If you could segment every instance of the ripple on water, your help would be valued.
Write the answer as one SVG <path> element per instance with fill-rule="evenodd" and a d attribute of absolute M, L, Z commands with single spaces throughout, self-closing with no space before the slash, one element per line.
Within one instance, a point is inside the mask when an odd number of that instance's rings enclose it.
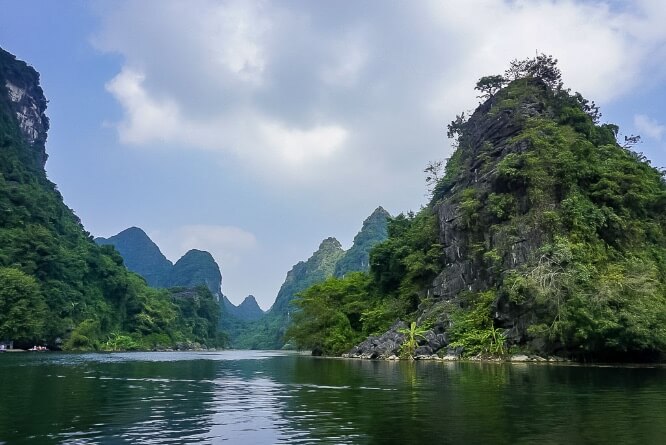
<path fill-rule="evenodd" d="M 0 357 L 0 382 L 16 391 L 5 392 L 0 400 L 0 443 L 125 443 L 129 444 L 184 443 L 353 443 L 379 442 L 414 443 L 443 438 L 452 443 L 502 442 L 507 443 L 659 443 L 666 435 L 666 377 L 664 369 L 516 367 L 502 365 L 422 363 L 391 363 L 317 359 L 279 352 L 227 351 L 216 353 L 45 354 L 13 358 Z"/>

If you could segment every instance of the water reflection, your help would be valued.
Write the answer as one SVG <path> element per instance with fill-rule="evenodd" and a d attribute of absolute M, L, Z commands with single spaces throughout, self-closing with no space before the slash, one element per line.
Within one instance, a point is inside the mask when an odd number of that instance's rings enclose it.
<path fill-rule="evenodd" d="M 660 443 L 666 435 L 666 370 L 662 368 L 610 368 L 439 362 L 388 362 L 323 359 L 273 352 L 230 351 L 221 353 L 87 354 L 23 354 L 0 357 L 0 381 L 4 390 L 0 402 L 0 443 L 118 443 L 122 444 L 187 443 L 419 443 Z"/>

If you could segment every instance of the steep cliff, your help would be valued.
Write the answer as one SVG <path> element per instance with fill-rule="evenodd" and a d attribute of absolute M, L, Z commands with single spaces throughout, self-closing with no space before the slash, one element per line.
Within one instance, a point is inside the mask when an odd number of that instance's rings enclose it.
<path fill-rule="evenodd" d="M 47 157 L 45 147 L 49 122 L 45 114 L 47 101 L 39 84 L 39 75 L 34 69 L 0 48 L 0 338 L 13 339 L 16 347 L 45 343 L 51 348 L 63 348 L 71 350 L 149 348 L 157 345 L 172 346 L 177 339 L 208 341 L 215 331 L 219 310 L 206 307 L 198 320 L 189 319 L 180 312 L 180 304 L 167 293 L 148 288 L 141 278 L 124 268 L 122 258 L 112 249 L 97 246 L 72 211 L 65 204 L 55 185 L 48 180 L 44 168 Z M 205 320 L 206 328 L 200 329 L 199 319 Z"/>
<path fill-rule="evenodd" d="M 510 350 L 618 360 L 656 356 L 666 350 L 666 180 L 642 155 L 616 142 L 618 126 L 599 123 L 599 109 L 580 95 L 564 89 L 554 58 L 545 56 L 513 62 L 505 75 L 483 77 L 476 86 L 486 97 L 469 118 L 461 114 L 449 127 L 449 136 L 457 136 L 457 146 L 434 190 L 432 201 L 416 215 L 400 215 L 389 222 L 387 241 L 378 245 L 370 255 L 371 272 L 366 279 L 330 281 L 307 292 L 293 337 L 302 346 L 337 352 L 345 343 L 373 330 L 367 323 L 389 324 L 398 317 L 408 324 L 396 324 L 386 334 L 369 338 L 349 353 L 366 357 L 444 353 L 504 355 Z M 339 340 L 331 346 L 328 336 Z"/>

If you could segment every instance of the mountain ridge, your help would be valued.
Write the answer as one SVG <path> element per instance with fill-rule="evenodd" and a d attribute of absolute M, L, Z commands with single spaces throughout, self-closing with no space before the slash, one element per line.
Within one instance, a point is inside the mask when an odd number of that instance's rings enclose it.
<path fill-rule="evenodd" d="M 97 237 L 94 241 L 100 245 L 112 245 L 122 256 L 128 269 L 141 275 L 151 287 L 161 288 L 184 287 L 191 288 L 201 285 L 206 286 L 213 295 L 219 300 L 222 295 L 221 287 L 222 283 L 222 277 L 219 266 L 209 252 L 196 249 L 191 249 L 174 263 L 170 261 L 164 256 L 159 248 L 142 229 L 135 227 L 130 227 L 109 238 Z"/>

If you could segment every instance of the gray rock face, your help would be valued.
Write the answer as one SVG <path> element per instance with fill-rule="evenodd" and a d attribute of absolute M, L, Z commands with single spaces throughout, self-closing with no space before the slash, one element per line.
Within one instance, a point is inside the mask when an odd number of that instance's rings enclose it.
<path fill-rule="evenodd" d="M 17 60 L 15 56 L 0 48 L 0 63 L 6 66 L 5 75 L 6 76 L 4 85 L 0 85 L 0 100 L 6 101 L 11 112 L 16 118 L 23 139 L 32 150 L 36 168 L 43 169 L 47 159 L 45 144 L 49 127 L 49 120 L 45 113 L 47 105 L 47 101 L 39 84 L 39 74 L 31 67 L 24 62 Z"/>
<path fill-rule="evenodd" d="M 400 348 L 407 336 L 399 331 L 407 328 L 407 325 L 402 321 L 396 321 L 387 332 L 377 337 L 369 337 L 363 342 L 352 349 L 346 356 L 356 358 L 364 358 L 368 359 L 383 358 L 387 358 L 393 355 L 398 355 Z"/>
<path fill-rule="evenodd" d="M 446 333 L 449 325 L 448 313 L 452 305 L 460 304 L 459 295 L 465 291 L 476 293 L 491 289 L 496 285 L 497 277 L 506 272 L 537 261 L 539 249 L 547 242 L 546 235 L 539 226 L 514 216 L 527 213 L 530 208 L 529 199 L 514 188 L 509 194 L 498 171 L 501 162 L 512 154 L 522 153 L 531 148 L 528 143 L 514 138 L 524 130 L 528 119 L 537 115 L 548 117 L 550 112 L 541 95 L 520 97 L 521 103 L 509 109 L 494 107 L 499 99 L 495 95 L 478 107 L 466 123 L 462 124 L 462 131 L 459 141 L 459 155 L 452 170 L 454 176 L 444 183 L 431 204 L 438 218 L 439 240 L 442 247 L 444 268 L 423 293 L 429 299 L 420 309 L 418 324 L 433 319 L 438 322 L 419 344 L 415 355 L 428 356 L 444 349 L 449 344 Z M 495 326 L 504 329 L 504 334 L 511 343 L 525 342 L 528 328 L 535 314 L 499 298 L 493 304 Z M 398 350 L 390 342 L 401 340 L 393 326 L 385 335 L 367 340 L 349 352 L 353 356 L 382 356 Z M 491 194 L 511 196 L 512 224 L 499 224 L 500 218 L 490 219 L 488 211 L 480 212 Z M 532 86 L 537 90 L 546 88 L 536 80 Z M 495 252 L 498 256 L 488 260 L 483 254 Z M 461 351 L 450 351 L 452 355 L 459 355 Z"/>
<path fill-rule="evenodd" d="M 349 351 L 345 356 L 352 358 L 377 359 L 389 359 L 393 356 L 398 356 L 402 345 L 407 339 L 407 335 L 401 332 L 409 327 L 402 321 L 398 320 L 393 324 L 389 330 L 380 336 L 370 337 Z M 418 346 L 415 351 L 414 357 L 429 357 L 446 348 L 449 342 L 443 324 L 439 323 L 417 339 Z"/>

